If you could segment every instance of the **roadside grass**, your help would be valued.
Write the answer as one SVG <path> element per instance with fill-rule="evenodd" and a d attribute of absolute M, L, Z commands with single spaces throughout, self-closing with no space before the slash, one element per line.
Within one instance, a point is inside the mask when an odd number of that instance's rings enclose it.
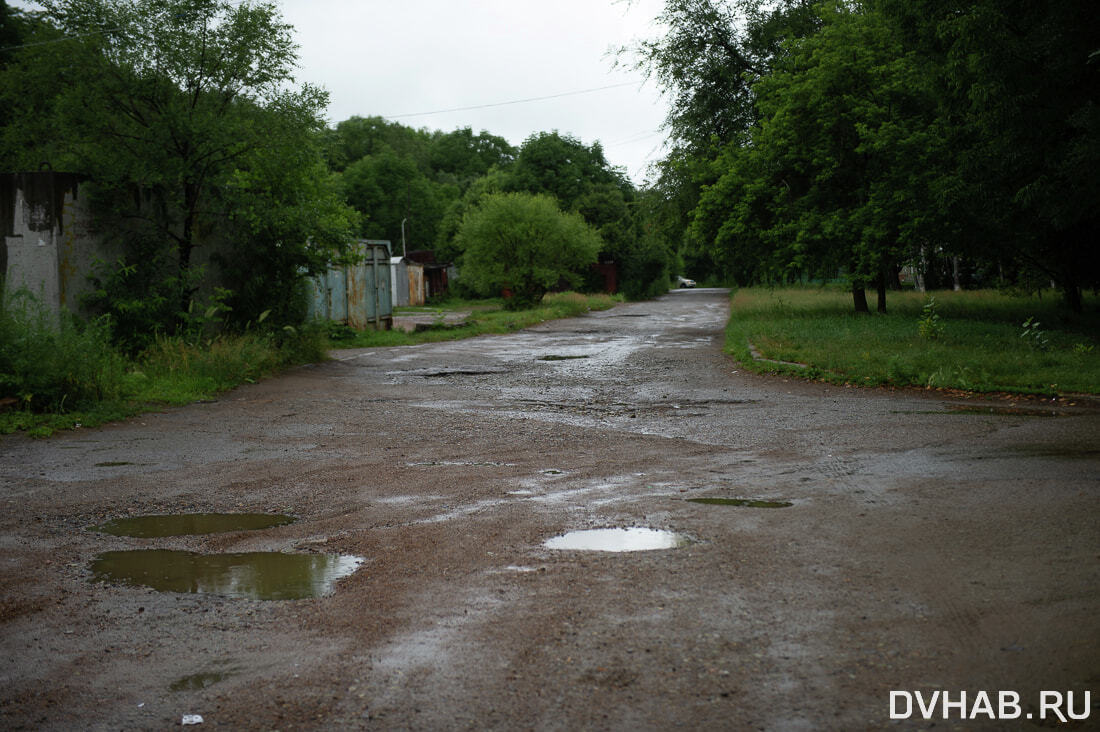
<path fill-rule="evenodd" d="M 68 400 L 65 395 L 45 404 L 39 404 L 26 379 L 16 385 L 8 372 L 4 393 L 14 393 L 15 404 L 0 413 L 0 435 L 24 430 L 30 437 L 45 437 L 58 430 L 96 426 L 169 406 L 176 406 L 211 398 L 242 383 L 251 383 L 295 365 L 326 360 L 328 343 L 321 328 L 277 332 L 226 335 L 196 342 L 181 338 L 159 338 L 154 345 L 136 358 L 128 359 L 116 352 L 105 338 L 94 342 L 82 341 L 83 350 L 77 355 L 67 348 L 40 361 L 44 369 L 62 372 L 55 380 L 63 391 L 83 388 L 64 372 L 82 361 L 111 363 L 113 370 L 110 390 L 102 390 L 98 397 Z M 52 337 L 63 342 L 67 339 L 64 328 Z M 49 330 L 44 330 L 38 334 L 49 339 Z"/>
<path fill-rule="evenodd" d="M 209 399 L 240 384 L 254 382 L 294 366 L 327 360 L 329 348 L 407 345 L 514 331 L 548 320 L 579 315 L 592 310 L 605 310 L 623 301 L 621 297 L 570 293 L 547 294 L 540 307 L 525 311 L 506 311 L 501 300 L 450 300 L 438 306 L 405 310 L 415 312 L 471 311 L 467 326 L 437 327 L 415 333 L 395 331 L 353 331 L 343 326 L 314 324 L 296 329 L 246 332 L 212 337 L 161 337 L 142 354 L 128 359 L 111 345 L 107 328 L 102 323 L 80 324 L 73 319 L 49 316 L 29 297 L 18 303 L 9 297 L 0 308 L 0 435 L 23 431 L 32 437 L 45 437 L 58 430 L 97 426 L 143 413 Z"/>
<path fill-rule="evenodd" d="M 751 371 L 779 372 L 838 383 L 946 388 L 982 392 L 996 391 L 1039 394 L 1100 393 L 1100 302 L 1094 297 L 1086 298 L 1084 315 L 1067 311 L 1056 296 L 1043 297 L 1012 295 L 997 291 L 889 292 L 887 314 L 856 315 L 850 293 L 831 288 L 744 288 L 731 295 L 731 317 L 726 330 L 726 350 Z M 805 364 L 807 368 L 754 360 L 749 349 L 750 341 L 764 359 Z M 935 300 L 934 313 L 925 309 L 931 295 Z M 920 321 L 926 322 L 925 335 L 921 335 Z"/>
<path fill-rule="evenodd" d="M 509 333 L 549 320 L 578 316 L 590 311 L 606 310 L 624 301 L 620 295 L 590 294 L 564 292 L 547 294 L 538 307 L 526 310 L 506 310 L 502 299 L 473 300 L 451 299 L 437 305 L 397 309 L 397 314 L 442 314 L 448 311 L 470 311 L 470 315 L 464 325 L 446 325 L 442 323 L 421 331 L 408 333 L 396 329 L 387 331 L 355 331 L 335 329 L 330 335 L 335 348 L 383 347 L 411 345 L 423 343 L 463 339 L 483 335 Z"/>

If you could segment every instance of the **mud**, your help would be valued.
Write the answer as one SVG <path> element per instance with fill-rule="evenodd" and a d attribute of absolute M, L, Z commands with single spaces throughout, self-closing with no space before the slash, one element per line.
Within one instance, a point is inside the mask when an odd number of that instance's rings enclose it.
<path fill-rule="evenodd" d="M 1099 694 L 1100 414 L 1059 405 L 1059 419 L 1022 419 L 1013 413 L 956 414 L 945 406 L 967 400 L 916 391 L 861 390 L 746 374 L 720 350 L 729 300 L 719 291 L 691 290 L 505 336 L 411 347 L 334 352 L 334 360 L 231 392 L 219 400 L 47 439 L 0 438 L 0 727 L 7 729 L 166 729 L 200 713 L 206 726 L 230 729 L 763 729 L 1036 728 L 1048 721 L 890 721 L 889 691 L 1017 691 L 1024 709 L 1038 709 L 1040 690 Z M 363 565 L 320 598 L 264 601 L 92 581 L 95 556 L 139 549 L 217 555 L 265 552 L 363 557 Z M 140 539 L 97 534 L 86 527 L 126 516 L 184 513 L 266 513 L 298 516 L 296 523 L 253 531 Z M 642 526 L 692 537 L 686 548 L 628 553 L 553 550 L 544 543 L 569 531 Z M 779 511 L 701 506 L 684 499 L 715 497 L 717 486 L 737 486 L 736 497 L 779 497 L 796 505 Z M 588 355 L 548 364 L 537 356 Z"/>

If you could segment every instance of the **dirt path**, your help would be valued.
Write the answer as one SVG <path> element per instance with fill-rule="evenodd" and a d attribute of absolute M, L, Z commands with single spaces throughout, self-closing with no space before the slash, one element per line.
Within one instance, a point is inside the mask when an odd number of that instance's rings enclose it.
<path fill-rule="evenodd" d="M 404 348 L 337 352 L 335 361 L 235 391 L 217 401 L 43 440 L 0 439 L 0 587 L 0 729 L 163 729 L 199 713 L 205 725 L 236 729 L 823 729 L 1036 727 L 1041 690 L 1073 691 L 1079 715 L 1085 690 L 1092 691 L 1090 727 L 1100 718 L 1100 414 L 1049 417 L 955 413 L 944 400 L 915 393 L 855 390 L 746 375 L 719 350 L 728 301 L 721 292 L 697 290 L 546 325 L 513 335 Z M 321 600 L 269 601 L 174 593 L 93 581 L 90 563 L 101 552 L 141 547 L 213 552 L 275 551 L 362 556 L 362 567 Z M 87 526 L 132 513 L 290 512 L 298 522 L 260 531 L 157 539 L 117 538 L 89 531 Z M 890 691 L 968 693 L 967 716 L 978 692 L 1016 691 L 1032 721 L 950 720 L 890 720 Z M 543 542 L 568 530 L 608 527 L 671 529 L 692 539 L 684 548 L 630 553 L 548 550 Z M 793 504 L 772 509 L 692 503 L 697 496 L 769 499 Z"/>

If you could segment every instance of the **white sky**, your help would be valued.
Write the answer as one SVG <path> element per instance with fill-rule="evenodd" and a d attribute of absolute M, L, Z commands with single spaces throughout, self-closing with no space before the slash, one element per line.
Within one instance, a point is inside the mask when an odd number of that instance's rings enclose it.
<path fill-rule="evenodd" d="M 406 125 L 447 131 L 465 126 L 499 135 L 517 145 L 534 132 L 555 130 L 574 135 L 587 144 L 601 140 L 610 163 L 624 167 L 635 182 L 642 182 L 646 163 L 659 158 L 665 135 L 660 131 L 666 108 L 653 82 L 643 84 L 641 74 L 625 68 L 614 69 L 610 49 L 655 33 L 651 22 L 664 4 L 659 0 L 636 0 L 632 3 L 601 0 L 279 0 L 285 17 L 297 30 L 301 65 L 300 80 L 318 84 L 331 92 L 329 119 L 334 123 L 355 115 L 389 116 Z M 401 115 L 542 97 L 620 84 L 627 86 L 552 99 L 473 110 L 405 117 Z"/>
<path fill-rule="evenodd" d="M 652 23 L 664 3 L 658 0 L 359 0 L 276 0 L 287 22 L 296 27 L 300 67 L 297 81 L 313 83 L 330 91 L 329 122 L 334 123 L 355 116 L 381 115 L 410 126 L 448 131 L 465 126 L 499 135 L 517 145 L 534 132 L 557 130 L 590 144 L 599 139 L 611 164 L 624 167 L 631 179 L 640 184 L 645 179 L 646 165 L 661 157 L 665 134 L 660 130 L 666 107 L 655 85 L 628 68 L 614 69 L 611 49 L 657 33 Z M 550 96 L 615 85 L 624 86 L 551 99 L 471 110 L 412 116 L 403 115 Z M 34 2 L 10 2 L 19 7 L 35 6 Z"/>

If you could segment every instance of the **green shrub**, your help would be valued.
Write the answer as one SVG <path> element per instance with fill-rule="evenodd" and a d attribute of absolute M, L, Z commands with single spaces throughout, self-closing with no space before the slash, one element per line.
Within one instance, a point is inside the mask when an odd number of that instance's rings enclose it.
<path fill-rule="evenodd" d="M 58 316 L 50 312 L 26 289 L 0 294 L 0 398 L 18 400 L 18 409 L 35 412 L 62 412 L 85 408 L 120 395 L 126 360 L 111 346 L 109 326 L 103 318 L 83 324 L 65 311 Z"/>
<path fill-rule="evenodd" d="M 455 238 L 455 244 L 464 250 L 462 278 L 481 294 L 494 295 L 506 290 L 511 294 L 504 305 L 508 309 L 536 308 L 545 293 L 561 285 L 576 287 L 583 282 L 582 274 L 596 259 L 602 243 L 598 233 L 577 214 L 562 212 L 551 196 L 522 193 L 488 195 L 478 207 L 466 214 Z"/>

